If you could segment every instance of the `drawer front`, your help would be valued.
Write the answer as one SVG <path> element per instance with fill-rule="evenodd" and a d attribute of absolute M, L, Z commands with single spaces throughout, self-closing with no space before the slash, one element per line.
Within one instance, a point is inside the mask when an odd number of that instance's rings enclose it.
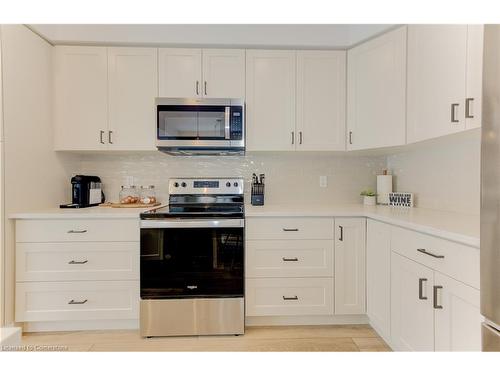
<path fill-rule="evenodd" d="M 334 244 L 334 240 L 249 240 L 246 244 L 246 264 L 245 269 L 247 277 L 333 277 L 333 264 Z"/>
<path fill-rule="evenodd" d="M 292 218 L 286 218 L 280 217 L 278 218 L 249 218 L 246 222 L 246 233 L 247 239 L 254 240 L 265 240 L 308 239 L 334 239 L 334 222 L 333 218 L 310 218 L 306 217 Z"/>
<path fill-rule="evenodd" d="M 16 281 L 54 281 L 77 280 L 139 280 L 139 242 L 60 242 L 56 243 L 16 243 Z"/>
<path fill-rule="evenodd" d="M 96 219 L 74 220 L 58 220 L 16 220 L 16 242 L 78 242 L 93 241 L 97 242 L 102 241 L 140 241 L 139 226 L 139 219 Z"/>
<path fill-rule="evenodd" d="M 391 249 L 395 252 L 471 286 L 477 289 L 480 287 L 479 275 L 480 253 L 478 249 L 442 239 L 393 226 L 391 240 Z M 438 259 L 429 253 L 439 257 Z M 422 252 L 423 251 L 427 252 L 428 254 Z"/>
<path fill-rule="evenodd" d="M 32 282 L 16 283 L 16 322 L 37 321 L 78 320 L 113 319 L 138 319 L 139 297 L 139 281 L 80 281 L 76 282 Z"/>
<path fill-rule="evenodd" d="M 255 279 L 250 278 L 246 280 L 246 316 L 280 316 L 303 315 L 333 315 L 333 278 L 281 278 L 273 279 L 269 278 Z"/>

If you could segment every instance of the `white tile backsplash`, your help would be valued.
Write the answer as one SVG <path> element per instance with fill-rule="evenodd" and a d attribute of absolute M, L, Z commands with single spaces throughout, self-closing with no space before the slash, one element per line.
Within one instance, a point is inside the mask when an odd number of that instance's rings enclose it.
<path fill-rule="evenodd" d="M 219 177 L 244 177 L 246 182 L 245 193 L 249 202 L 250 181 L 252 173 L 264 173 L 266 177 L 266 203 L 357 203 L 361 202 L 360 191 L 366 188 L 376 188 L 376 175 L 386 166 L 386 159 L 383 155 L 378 157 L 309 153 L 256 153 L 243 156 L 207 157 L 176 157 L 157 152 L 148 153 L 82 155 L 79 173 L 97 175 L 103 180 L 105 193 L 108 200 L 117 201 L 120 186 L 125 183 L 127 176 L 133 176 L 136 185 L 155 185 L 160 202 L 168 202 L 167 186 L 169 177 Z M 319 184 L 320 175 L 327 176 L 329 186 L 322 188 Z"/>

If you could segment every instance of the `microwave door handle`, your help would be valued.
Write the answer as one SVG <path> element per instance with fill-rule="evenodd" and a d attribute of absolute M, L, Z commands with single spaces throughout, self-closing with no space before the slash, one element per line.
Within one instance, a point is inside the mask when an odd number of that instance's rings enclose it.
<path fill-rule="evenodd" d="M 225 139 L 229 140 L 230 138 L 230 108 L 231 107 L 227 106 L 225 108 Z"/>

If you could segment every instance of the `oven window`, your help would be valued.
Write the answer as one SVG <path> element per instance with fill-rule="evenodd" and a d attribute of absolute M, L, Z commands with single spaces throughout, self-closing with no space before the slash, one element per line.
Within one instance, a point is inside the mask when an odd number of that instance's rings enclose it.
<path fill-rule="evenodd" d="M 243 265 L 244 261 L 244 247 L 243 228 L 170 228 L 168 229 L 141 229 L 141 298 L 145 299 L 166 298 L 211 297 L 243 297 L 244 279 Z"/>

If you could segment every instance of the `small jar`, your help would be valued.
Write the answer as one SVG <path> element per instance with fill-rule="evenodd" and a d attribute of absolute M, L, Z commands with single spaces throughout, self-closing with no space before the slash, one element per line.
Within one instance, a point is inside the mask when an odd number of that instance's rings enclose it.
<path fill-rule="evenodd" d="M 149 185 L 147 186 L 141 186 L 140 201 L 141 204 L 154 204 L 158 201 L 156 199 L 155 186 L 153 185 Z"/>
<path fill-rule="evenodd" d="M 119 199 L 121 204 L 135 204 L 139 203 L 139 195 L 136 186 L 132 185 L 131 186 L 125 185 L 126 186 L 121 186 L 121 190 L 119 194 Z"/>

